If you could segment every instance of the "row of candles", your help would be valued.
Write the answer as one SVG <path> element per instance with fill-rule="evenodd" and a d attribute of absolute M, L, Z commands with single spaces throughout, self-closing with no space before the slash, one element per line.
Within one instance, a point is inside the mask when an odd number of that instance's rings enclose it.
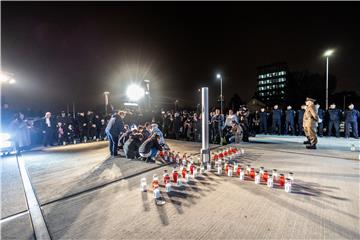
<path fill-rule="evenodd" d="M 274 188 L 274 183 L 284 188 L 286 192 L 291 192 L 294 176 L 292 172 L 289 172 L 286 178 L 284 174 L 278 174 L 277 170 L 273 169 L 271 174 L 262 167 L 257 171 L 249 165 L 246 166 L 246 170 L 235 162 L 231 165 L 229 161 L 234 160 L 245 153 L 244 149 L 239 149 L 235 147 L 228 148 L 222 149 L 216 153 L 213 153 L 210 159 L 212 161 L 204 164 L 197 158 L 196 165 L 192 158 L 185 153 L 182 157 L 178 151 L 178 153 L 167 151 L 160 152 L 160 157 L 167 161 L 174 162 L 179 166 L 180 174 L 175 166 L 172 171 L 172 181 L 179 187 L 183 185 L 183 178 L 187 184 L 192 176 L 195 179 L 198 175 L 212 170 L 211 162 L 217 170 L 217 175 L 222 176 L 223 169 L 228 177 L 233 177 L 235 171 L 241 181 L 245 181 L 245 176 L 247 176 L 254 180 L 255 184 L 260 184 L 264 181 L 269 188 Z M 156 199 L 160 198 L 159 179 L 157 175 L 153 175 L 152 185 L 154 196 Z M 172 187 L 170 175 L 167 170 L 164 170 L 163 177 L 163 182 L 165 186 L 165 191 L 170 192 Z M 147 191 L 147 185 L 146 178 L 141 179 L 140 187 L 142 191 Z"/>

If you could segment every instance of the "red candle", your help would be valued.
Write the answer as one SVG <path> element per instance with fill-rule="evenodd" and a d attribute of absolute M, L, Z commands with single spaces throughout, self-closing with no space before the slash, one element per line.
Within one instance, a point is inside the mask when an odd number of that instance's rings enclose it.
<path fill-rule="evenodd" d="M 192 175 L 194 170 L 194 166 L 195 168 L 194 164 L 191 164 L 190 167 L 190 174 Z"/>
<path fill-rule="evenodd" d="M 229 164 L 226 164 L 225 171 L 227 173 L 229 168 Z"/>
<path fill-rule="evenodd" d="M 223 153 L 220 153 L 218 157 L 221 158 L 225 157 L 224 156 Z"/>
<path fill-rule="evenodd" d="M 251 168 L 250 173 L 250 177 L 253 178 L 255 177 L 255 172 L 254 168 Z"/>
<path fill-rule="evenodd" d="M 241 168 L 239 165 L 237 168 L 237 175 L 240 176 Z"/>
<path fill-rule="evenodd" d="M 167 173 L 166 176 L 165 174 L 163 178 L 164 184 L 166 184 L 170 182 L 170 177 Z"/>
<path fill-rule="evenodd" d="M 279 183 L 280 186 L 284 186 L 285 182 L 284 174 L 280 174 Z"/>
<path fill-rule="evenodd" d="M 173 182 L 175 182 L 176 184 L 178 177 L 178 172 L 175 170 L 173 173 Z"/>
<path fill-rule="evenodd" d="M 186 168 L 183 168 L 182 173 L 182 177 L 185 178 L 186 174 Z"/>
<path fill-rule="evenodd" d="M 218 160 L 219 156 L 216 154 L 215 153 L 214 160 Z"/>
<path fill-rule="evenodd" d="M 268 176 L 268 171 L 265 170 L 263 174 L 263 179 L 266 183 L 267 182 L 269 175 Z"/>

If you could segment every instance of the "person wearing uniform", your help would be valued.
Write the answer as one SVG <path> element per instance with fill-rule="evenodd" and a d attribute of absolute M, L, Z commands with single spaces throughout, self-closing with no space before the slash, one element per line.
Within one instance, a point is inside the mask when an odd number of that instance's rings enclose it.
<path fill-rule="evenodd" d="M 272 111 L 272 128 L 273 134 L 277 133 L 279 136 L 281 133 L 281 122 L 282 110 L 278 109 L 278 105 L 274 105 L 274 109 Z"/>
<path fill-rule="evenodd" d="M 323 137 L 323 123 L 325 115 L 325 111 L 324 110 L 320 108 L 320 104 L 317 103 L 315 106 L 318 114 L 319 119 L 318 124 L 318 135 L 319 137 Z"/>
<path fill-rule="evenodd" d="M 354 105 L 352 104 L 351 104 L 347 107 L 350 109 L 345 112 L 345 137 L 348 138 L 350 137 L 350 125 L 351 127 L 354 138 L 358 139 L 358 120 L 360 115 L 358 110 L 354 109 Z"/>
<path fill-rule="evenodd" d="M 311 144 L 306 146 L 307 149 L 316 149 L 317 139 L 316 131 L 317 127 L 318 120 L 319 120 L 317 112 L 314 104 L 315 100 L 311 98 L 306 98 L 306 108 L 304 113 L 303 124 L 304 131 L 306 136 L 308 140 L 303 143 L 306 144 Z"/>
<path fill-rule="evenodd" d="M 125 112 L 121 111 L 117 112 L 119 113 L 114 114 L 114 115 L 109 121 L 105 130 L 109 140 L 109 145 L 111 156 L 115 156 L 114 157 L 118 155 L 118 148 L 119 136 L 125 131 L 124 127 L 124 123 L 123 120 L 125 116 Z"/>
<path fill-rule="evenodd" d="M 287 110 L 285 112 L 286 117 L 285 122 L 285 133 L 287 136 L 289 129 L 290 126 L 291 130 L 291 135 L 294 135 L 295 133 L 294 124 L 295 112 L 290 105 L 287 108 Z"/>
<path fill-rule="evenodd" d="M 297 112 L 298 120 L 297 118 L 298 122 L 298 135 L 304 135 L 303 124 L 303 119 L 304 113 L 306 106 L 307 105 L 303 105 L 302 104 L 301 109 L 300 108 Z"/>
<path fill-rule="evenodd" d="M 329 119 L 328 130 L 328 136 L 331 136 L 332 134 L 332 129 L 335 128 L 336 137 L 339 138 L 340 136 L 339 130 L 340 126 L 340 122 L 341 110 L 336 108 L 336 106 L 335 104 L 331 104 L 329 110 L 328 110 L 330 121 Z"/>
<path fill-rule="evenodd" d="M 262 133 L 267 134 L 267 126 L 268 114 L 265 112 L 265 108 L 261 108 L 260 111 L 259 115 L 260 121 L 260 128 L 259 133 Z"/>

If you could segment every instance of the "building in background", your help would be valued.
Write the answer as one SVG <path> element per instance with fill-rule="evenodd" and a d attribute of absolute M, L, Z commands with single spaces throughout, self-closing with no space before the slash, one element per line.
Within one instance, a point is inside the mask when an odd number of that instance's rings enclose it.
<path fill-rule="evenodd" d="M 289 71 L 288 70 L 288 65 L 285 63 L 275 63 L 270 65 L 262 66 L 257 68 L 257 90 L 255 95 L 257 99 L 258 99 L 264 103 L 269 106 L 276 104 L 280 104 L 286 100 L 286 89 L 288 78 Z"/>

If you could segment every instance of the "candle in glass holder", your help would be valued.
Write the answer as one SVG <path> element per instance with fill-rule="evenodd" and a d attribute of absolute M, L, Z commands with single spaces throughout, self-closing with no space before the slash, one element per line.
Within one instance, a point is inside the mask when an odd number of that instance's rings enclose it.
<path fill-rule="evenodd" d="M 247 165 L 246 170 L 246 175 L 249 175 L 251 170 L 251 166 L 249 165 Z"/>
<path fill-rule="evenodd" d="M 269 176 L 267 180 L 267 185 L 269 188 L 273 188 L 273 179 L 272 174 L 269 174 Z"/>
<path fill-rule="evenodd" d="M 228 170 L 228 176 L 231 177 L 233 176 L 233 168 L 230 166 Z"/>
<path fill-rule="evenodd" d="M 244 173 L 243 169 L 240 168 L 240 173 L 239 178 L 240 180 L 244 180 L 245 178 L 245 171 Z"/>
<path fill-rule="evenodd" d="M 217 168 L 217 173 L 218 175 L 222 175 L 222 168 L 220 164 Z"/>
<path fill-rule="evenodd" d="M 253 178 L 255 177 L 255 169 L 253 168 L 251 168 L 250 173 L 250 177 Z"/>
<path fill-rule="evenodd" d="M 292 181 L 288 178 L 286 178 L 285 183 L 285 192 L 291 193 L 292 187 Z"/>
<path fill-rule="evenodd" d="M 207 164 L 207 171 L 210 172 L 211 170 L 211 163 L 209 161 Z"/>
<path fill-rule="evenodd" d="M 239 176 L 241 171 L 241 167 L 242 166 L 238 165 L 236 170 L 237 176 Z"/>
<path fill-rule="evenodd" d="M 141 191 L 146 192 L 147 190 L 147 184 L 146 179 L 145 177 L 141 178 L 140 185 L 140 187 Z"/>
<path fill-rule="evenodd" d="M 182 172 L 182 177 L 185 178 L 186 174 L 186 168 L 184 166 Z"/>
<path fill-rule="evenodd" d="M 173 182 L 176 183 L 178 178 L 178 174 L 177 170 L 174 169 L 173 172 Z"/>
<path fill-rule="evenodd" d="M 159 187 L 159 180 L 157 175 L 155 173 L 153 176 L 152 185 L 153 190 L 154 189 L 158 187 Z"/>
<path fill-rule="evenodd" d="M 179 175 L 177 181 L 177 185 L 178 187 L 182 186 L 182 179 L 181 175 Z"/>
<path fill-rule="evenodd" d="M 285 182 L 285 179 L 284 174 L 280 174 L 279 180 L 279 184 L 280 186 L 284 186 Z"/>
<path fill-rule="evenodd" d="M 190 175 L 187 171 L 185 178 L 187 183 L 190 181 Z"/>
<path fill-rule="evenodd" d="M 260 184 L 260 176 L 259 171 L 257 171 L 255 177 L 255 182 L 254 180 L 255 184 Z"/>
<path fill-rule="evenodd" d="M 294 175 L 293 172 L 289 172 L 287 176 L 287 178 L 289 178 L 293 184 L 294 179 Z"/>
<path fill-rule="evenodd" d="M 171 183 L 169 182 L 165 184 L 165 190 L 167 193 L 171 192 Z"/>
<path fill-rule="evenodd" d="M 264 171 L 264 167 L 260 167 L 259 171 L 261 178 L 263 175 Z"/>
<path fill-rule="evenodd" d="M 241 154 L 243 155 L 245 151 L 243 150 L 245 149 L 241 149 Z"/>
<path fill-rule="evenodd" d="M 265 182 L 267 182 L 269 175 L 268 176 L 268 171 L 266 170 L 264 170 L 263 175 L 262 177 Z"/>
<path fill-rule="evenodd" d="M 277 169 L 273 169 L 272 172 L 274 182 L 275 181 L 279 180 L 278 179 L 278 176 Z"/>

